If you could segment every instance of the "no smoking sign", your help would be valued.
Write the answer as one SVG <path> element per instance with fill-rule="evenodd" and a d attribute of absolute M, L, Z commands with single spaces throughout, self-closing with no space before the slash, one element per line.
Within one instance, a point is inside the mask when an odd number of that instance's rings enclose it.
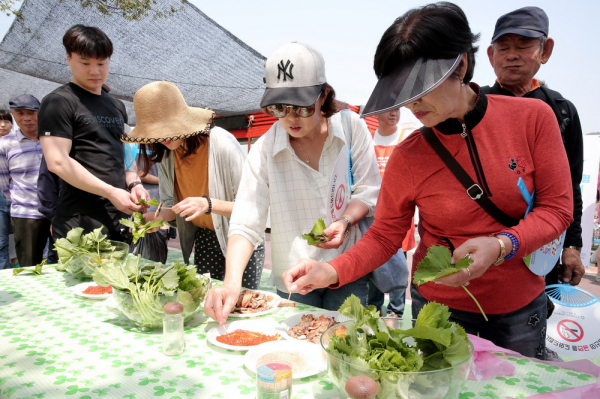
<path fill-rule="evenodd" d="M 578 323 L 572 320 L 561 320 L 557 325 L 557 331 L 560 337 L 566 341 L 571 342 L 577 342 L 581 340 L 584 336 L 584 332 L 582 326 Z"/>
<path fill-rule="evenodd" d="M 580 307 L 568 307 L 555 302 L 556 307 L 553 315 L 548 319 L 547 324 L 546 346 L 561 355 L 578 358 L 589 358 L 600 356 L 600 329 L 597 327 L 600 320 L 600 303 L 597 302 L 591 305 Z"/>

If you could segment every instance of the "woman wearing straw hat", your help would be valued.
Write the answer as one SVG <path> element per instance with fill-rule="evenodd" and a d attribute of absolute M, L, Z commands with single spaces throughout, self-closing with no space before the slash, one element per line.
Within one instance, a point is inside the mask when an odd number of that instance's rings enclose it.
<path fill-rule="evenodd" d="M 441 2 L 410 10 L 394 22 L 383 35 L 375 53 L 374 67 L 379 80 L 363 112 L 364 116 L 379 114 L 404 105 L 426 126 L 414 132 L 395 149 L 388 162 L 373 225 L 361 240 L 348 252 L 327 263 L 304 259 L 286 273 L 283 280 L 292 292 L 305 292 L 317 287 L 342 286 L 370 272 L 397 251 L 410 225 L 416 206 L 420 214 L 419 231 L 421 240 L 413 258 L 413 273 L 431 246 L 444 246 L 450 250 L 454 263 L 469 255 L 473 263 L 457 272 L 411 289 L 413 318 L 429 300 L 447 305 L 452 313 L 451 320 L 457 322 L 469 333 L 478 334 L 500 346 L 517 351 L 526 356 L 544 358 L 547 309 L 544 278 L 531 272 L 523 258 L 562 234 L 572 221 L 573 202 L 568 163 L 554 114 L 547 105 L 538 100 L 482 94 L 478 85 L 470 82 L 473 75 L 477 36 L 472 33 L 464 12 L 453 3 Z M 533 210 L 523 218 L 528 206 L 519 185 L 536 194 Z M 460 286 L 468 285 L 489 319 L 485 319 L 472 299 Z M 461 176 L 456 164 L 465 171 Z"/>
<path fill-rule="evenodd" d="M 293 42 L 285 45 L 270 55 L 265 64 L 267 88 L 260 104 L 266 113 L 280 119 L 254 145 L 249 154 L 231 220 L 228 245 L 226 276 L 223 286 L 210 291 L 205 304 L 205 312 L 223 324 L 237 300 L 240 291 L 242 273 L 252 251 L 261 241 L 261 234 L 269 214 L 271 225 L 271 256 L 272 266 L 271 283 L 275 285 L 279 294 L 287 297 L 288 293 L 281 279 L 281 274 L 301 258 L 311 256 L 324 260 L 333 258 L 350 248 L 361 236 L 357 223 L 368 214 L 372 214 L 376 203 L 380 178 L 370 134 L 365 123 L 350 111 L 336 112 L 334 105 L 335 92 L 326 82 L 324 60 L 320 52 L 304 44 Z M 352 143 L 352 156 L 353 192 L 342 217 L 330 224 L 323 232 L 330 241 L 311 247 L 300 235 L 311 231 L 316 220 L 327 216 L 327 200 L 330 187 L 329 181 L 340 152 Z M 328 309 L 336 310 L 350 294 L 354 293 L 366 303 L 368 279 L 364 278 L 340 290 L 323 289 L 314 291 L 311 296 L 291 295 L 292 300 Z M 347 155 L 343 160 L 348 171 Z"/>
<path fill-rule="evenodd" d="M 191 252 L 194 246 L 194 261 L 200 273 L 210 272 L 212 278 L 223 279 L 225 275 L 226 240 L 229 229 L 229 220 L 242 173 L 244 155 L 238 142 L 232 134 L 212 124 L 214 112 L 207 109 L 188 106 L 177 86 L 169 82 L 159 81 L 145 85 L 135 93 L 133 102 L 137 120 L 137 124 L 131 135 L 122 137 L 122 141 L 140 143 L 141 168 L 147 174 L 153 163 L 159 163 L 159 188 L 161 201 L 163 205 L 157 218 L 167 221 L 174 221 L 178 231 L 184 260 L 188 263 Z M 264 260 L 264 246 L 260 245 L 250 255 L 242 280 L 245 287 L 258 288 Z M 155 214 L 145 214 L 147 220 L 153 219 Z"/>

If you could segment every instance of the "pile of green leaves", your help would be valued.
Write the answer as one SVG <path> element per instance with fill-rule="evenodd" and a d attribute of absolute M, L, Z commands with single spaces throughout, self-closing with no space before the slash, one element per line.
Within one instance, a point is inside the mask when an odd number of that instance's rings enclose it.
<path fill-rule="evenodd" d="M 451 263 L 452 256 L 448 248 L 441 246 L 432 246 L 428 248 L 426 256 L 422 261 L 418 263 L 417 268 L 413 276 L 413 284 L 420 285 L 457 272 L 470 266 L 474 261 L 468 257 L 463 258 L 454 264 Z M 487 317 L 479 303 L 476 299 L 466 287 L 464 284 L 462 287 L 475 302 L 486 321 L 488 321 Z"/>
<path fill-rule="evenodd" d="M 325 230 L 326 226 L 324 220 L 321 218 L 316 221 L 314 226 L 310 233 L 300 236 L 307 241 L 309 245 L 317 245 L 328 241 L 330 239 L 321 233 Z"/>
<path fill-rule="evenodd" d="M 132 219 L 121 219 L 120 223 L 125 226 L 131 228 L 133 236 L 133 243 L 135 244 L 141 238 L 145 236 L 146 231 L 156 227 L 162 227 L 164 223 L 161 219 L 158 219 L 153 221 L 147 222 L 143 216 L 143 214 L 135 211 L 132 215 Z"/>
<path fill-rule="evenodd" d="M 83 236 L 83 228 L 78 227 L 70 230 L 65 238 L 57 239 L 54 246 L 59 258 L 59 264 L 56 268 L 60 271 L 66 270 L 75 256 L 79 254 L 92 255 L 91 262 L 89 266 L 101 263 L 108 259 L 113 259 L 125 257 L 123 251 L 116 251 L 116 247 L 108 240 L 106 235 L 102 233 L 102 226 Z"/>
<path fill-rule="evenodd" d="M 99 285 L 104 286 L 112 285 L 113 289 L 124 291 L 131 294 L 136 309 L 145 321 L 151 322 L 163 316 L 163 308 L 158 295 L 173 296 L 176 291 L 180 291 L 179 298 L 185 309 L 187 305 L 197 304 L 203 300 L 209 288 L 210 279 L 205 276 L 196 276 L 196 266 L 180 264 L 177 260 L 168 266 L 152 262 L 142 263 L 141 256 L 129 255 L 124 265 L 117 263 L 107 263 L 96 267 L 92 275 L 93 280 Z"/>
<path fill-rule="evenodd" d="M 332 363 L 332 369 L 335 377 L 343 381 L 355 375 L 364 375 L 363 371 L 355 370 L 355 366 L 372 370 L 369 376 L 379 383 L 380 389 L 377 398 L 400 397 L 397 391 L 402 384 L 396 384 L 400 375 L 381 372 L 421 372 L 445 369 L 464 362 L 469 356 L 469 343 L 465 330 L 457 324 L 449 321 L 450 313 L 446 306 L 433 302 L 429 303 L 420 311 L 413 328 L 405 330 L 389 327 L 380 316 L 374 305 L 365 310 L 356 296 L 351 295 L 338 310 L 342 315 L 355 319 L 355 324 L 348 323 L 345 336 L 331 335 L 327 352 L 347 363 L 337 362 Z M 410 392 L 407 397 L 436 389 L 442 381 L 433 381 L 430 374 L 423 374 L 419 380 L 412 374 L 410 382 Z"/>

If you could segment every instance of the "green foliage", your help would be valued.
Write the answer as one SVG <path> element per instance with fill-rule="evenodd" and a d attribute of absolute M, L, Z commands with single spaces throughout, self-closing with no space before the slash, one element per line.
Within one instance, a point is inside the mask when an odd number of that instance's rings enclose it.
<path fill-rule="evenodd" d="M 83 236 L 82 234 L 84 230 L 80 227 L 70 230 L 65 238 L 61 238 L 56 240 L 54 247 L 58 254 L 61 266 L 56 270 L 63 270 L 74 255 L 78 254 L 97 255 L 96 262 L 100 263 L 107 258 L 117 258 L 125 255 L 119 251 L 115 251 L 116 247 L 111 244 L 106 235 L 102 233 L 103 226 L 102 226 Z"/>
<path fill-rule="evenodd" d="M 161 219 L 158 219 L 153 221 L 147 222 L 141 213 L 137 212 L 133 212 L 132 219 L 121 219 L 120 223 L 125 226 L 131 228 L 133 236 L 133 243 L 135 244 L 141 238 L 145 236 L 146 231 L 156 227 L 162 227 L 164 223 Z M 153 205 L 152 201 L 157 201 L 153 198 L 154 199 L 147 204 Z"/>
<path fill-rule="evenodd" d="M 145 199 L 141 198 L 136 202 L 134 203 L 138 205 L 153 206 L 159 206 L 159 203 L 157 199 L 153 197 L 150 201 L 146 201 Z"/>
<path fill-rule="evenodd" d="M 42 270 L 46 268 L 42 267 L 44 266 L 47 260 L 48 259 L 44 259 L 41 263 L 37 264 L 33 269 L 29 268 L 25 268 L 21 267 L 13 269 L 13 275 L 15 276 L 23 272 L 30 272 L 34 275 L 40 275 L 42 274 Z M 47 267 L 51 267 L 53 266 L 49 266 Z"/>
<path fill-rule="evenodd" d="M 461 259 L 455 264 L 450 263 L 452 256 L 448 248 L 441 246 L 432 246 L 428 248 L 425 258 L 417 265 L 417 269 L 413 276 L 413 284 L 420 285 L 433 281 L 437 279 L 457 272 L 470 266 L 474 261 L 468 257 Z M 465 291 L 475 302 L 486 321 L 489 321 L 479 303 L 464 284 L 462 287 Z"/>
<path fill-rule="evenodd" d="M 141 263 L 141 256 L 129 255 L 124 265 L 110 262 L 97 266 L 92 275 L 93 280 L 99 285 L 104 286 L 112 285 L 116 289 L 130 293 L 137 312 L 147 321 L 154 320 L 157 313 L 162 313 L 162 307 L 159 303 L 158 296 L 163 295 L 172 296 L 176 291 L 180 291 L 179 298 L 184 307 L 194 301 L 198 302 L 204 297 L 209 287 L 210 279 L 206 276 L 197 276 L 195 265 L 184 265 L 177 261 L 168 266 L 153 262 Z"/>
<path fill-rule="evenodd" d="M 342 305 L 338 311 L 342 314 L 356 321 L 352 324 L 348 324 L 345 336 L 334 335 L 330 337 L 328 352 L 350 364 L 373 370 L 369 376 L 379 383 L 380 389 L 378 397 L 396 397 L 396 385 L 390 381 L 390 375 L 380 371 L 398 372 L 413 372 L 438 370 L 454 366 L 463 362 L 469 357 L 469 347 L 466 332 L 458 325 L 448 320 L 450 313 L 446 306 L 433 302 L 426 305 L 420 312 L 413 328 L 406 330 L 389 327 L 380 317 L 375 307 L 364 308 L 357 297 L 352 294 Z M 435 387 L 435 382 L 423 377 L 411 385 L 411 391 L 418 385 L 424 392 Z M 352 367 L 344 366 L 340 363 L 339 369 L 333 370 L 344 381 L 353 376 L 355 372 Z"/>
<path fill-rule="evenodd" d="M 417 265 L 417 269 L 413 277 L 413 283 L 417 285 L 421 285 L 427 282 L 433 281 L 441 277 L 455 273 L 460 270 L 468 267 L 473 261 L 469 258 L 464 258 L 458 261 L 455 265 L 451 264 L 451 254 L 448 248 L 441 246 L 433 246 L 428 249 L 425 258 Z"/>
<path fill-rule="evenodd" d="M 330 239 L 328 237 L 323 235 L 322 233 L 326 228 L 325 221 L 321 218 L 316 221 L 314 226 L 310 233 L 300 236 L 307 241 L 309 245 L 317 245 L 326 242 Z"/>

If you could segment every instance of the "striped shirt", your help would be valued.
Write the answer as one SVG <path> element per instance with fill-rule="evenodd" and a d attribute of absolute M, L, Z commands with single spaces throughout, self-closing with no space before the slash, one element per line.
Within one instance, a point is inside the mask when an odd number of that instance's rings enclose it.
<path fill-rule="evenodd" d="M 281 278 L 282 273 L 293 266 L 303 257 L 325 262 L 335 258 L 356 243 L 361 236 L 358 226 L 354 224 L 349 235 L 338 249 L 323 249 L 308 245 L 301 235 L 310 232 L 317 218 L 326 218 L 329 181 L 338 155 L 343 147 L 347 145 L 340 112 L 328 119 L 328 133 L 319 162 L 319 171 L 314 170 L 299 159 L 290 144 L 288 134 L 278 121 L 253 146 L 247 158 L 230 222 L 229 235 L 240 235 L 248 239 L 255 247 L 261 243 L 269 213 L 271 228 L 271 257 L 273 270 L 270 283 L 282 291 L 286 291 Z M 350 200 L 358 200 L 369 206 L 369 216 L 374 212 L 381 181 L 373 149 L 373 141 L 366 125 L 355 113 L 351 113 L 352 125 L 352 147 L 354 190 Z"/>
<path fill-rule="evenodd" d="M 28 138 L 18 130 L 0 138 L 0 188 L 8 200 L 11 200 L 11 216 L 17 218 L 40 219 L 45 217 L 38 210 L 39 204 L 37 192 L 37 187 L 42 151 L 39 141 Z"/>

